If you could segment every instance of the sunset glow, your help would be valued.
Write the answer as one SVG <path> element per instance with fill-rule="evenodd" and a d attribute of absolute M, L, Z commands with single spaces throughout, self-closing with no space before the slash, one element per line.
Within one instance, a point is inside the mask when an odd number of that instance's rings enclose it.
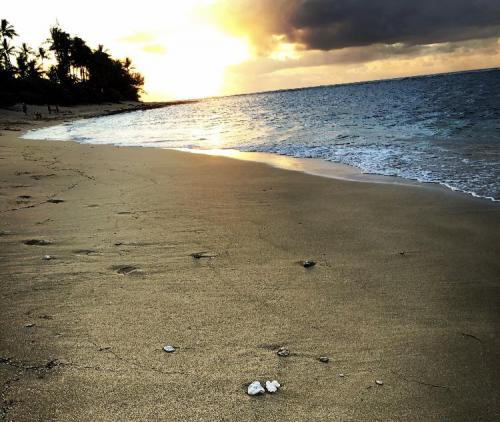
<path fill-rule="evenodd" d="M 472 29 L 474 22 L 464 22 L 464 29 L 452 27 L 454 20 L 445 16 L 436 18 L 436 28 L 422 18 L 418 23 L 423 29 L 409 37 L 403 24 L 385 36 L 383 27 L 372 29 L 349 15 L 356 3 L 330 3 L 346 9 L 337 15 L 329 9 L 314 11 L 315 2 L 284 1 L 206 0 L 163 1 L 145 0 L 138 4 L 130 2 L 105 2 L 90 0 L 76 14 L 73 2 L 54 0 L 49 8 L 39 2 L 33 2 L 27 15 L 23 5 L 13 2 L 3 5 L 2 12 L 22 36 L 12 41 L 17 45 L 24 41 L 36 49 L 48 37 L 47 28 L 57 23 L 65 30 L 82 37 L 94 48 L 101 43 L 117 58 L 131 57 L 135 69 L 145 76 L 144 100 L 163 100 L 193 98 L 337 83 L 500 66 L 500 39 L 494 29 L 483 28 L 477 35 Z M 390 11 L 384 11 L 384 3 L 379 9 L 391 19 Z M 353 9 L 353 16 L 358 16 L 361 12 Z M 335 20 L 341 15 L 345 21 Z"/>
<path fill-rule="evenodd" d="M 166 38 L 165 46 L 166 52 L 159 57 L 147 57 L 144 63 L 144 71 L 148 76 L 148 91 L 157 92 L 163 92 L 175 98 L 194 98 L 212 96 L 219 94 L 223 86 L 225 69 L 230 65 L 238 64 L 250 58 L 250 54 L 248 46 L 244 40 L 228 36 L 215 27 L 194 27 L 192 31 L 180 31 Z"/>

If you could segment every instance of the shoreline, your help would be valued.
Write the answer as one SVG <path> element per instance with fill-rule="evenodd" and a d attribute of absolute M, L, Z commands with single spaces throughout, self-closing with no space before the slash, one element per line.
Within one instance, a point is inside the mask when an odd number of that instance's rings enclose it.
<path fill-rule="evenodd" d="M 21 140 L 18 131 L 0 131 L 0 306 L 3 316 L 0 327 L 0 415 L 7 420 L 138 420 L 151 419 L 200 420 L 415 420 L 444 421 L 494 420 L 499 417 L 500 317 L 498 310 L 500 237 L 500 215 L 496 204 L 438 189 L 417 189 L 397 184 L 357 183 L 279 169 L 260 163 L 160 149 Z M 275 395 L 248 397 L 245 384 L 254 380 L 278 379 L 283 388 Z M 317 266 L 307 270 L 297 263 L 312 258 Z M 291 356 L 280 358 L 275 351 L 285 345 Z M 161 348 L 172 343 L 177 352 L 167 355 Z M 191 254 L 203 251 L 211 258 L 193 258 Z M 329 356 L 330 363 L 321 363 L 318 356 Z M 8 115 L 0 123 L 19 121 Z M 47 240 L 46 244 L 32 245 L 31 240 Z M 71 116 L 92 112 L 72 110 Z"/>
<path fill-rule="evenodd" d="M 209 155 L 214 155 L 233 159 L 263 163 L 280 169 L 296 171 L 311 175 L 341 180 L 369 183 L 384 183 L 414 186 L 431 189 L 436 189 L 471 198 L 475 200 L 483 200 L 495 203 L 500 202 L 500 200 L 489 197 L 479 195 L 474 192 L 466 191 L 451 186 L 444 182 L 426 181 L 398 176 L 386 175 L 375 173 L 366 173 L 358 167 L 346 164 L 324 160 L 320 158 L 302 158 L 272 153 L 254 152 L 246 152 L 233 149 L 200 149 L 178 148 L 161 148 L 169 150 L 174 150 L 196 154 Z M 178 101 L 155 103 L 141 103 L 137 105 L 102 111 L 74 118 L 73 120 L 103 117 L 130 112 L 147 110 L 195 102 L 200 100 L 187 100 L 185 101 Z M 108 144 L 118 147 L 133 147 L 154 148 L 141 145 L 122 145 Z M 22 138 L 30 130 L 42 128 L 50 125 L 44 125 L 24 131 Z M 67 140 L 75 143 L 99 145 L 75 140 Z M 63 140 L 51 139 L 58 142 Z M 53 122 L 53 124 L 60 124 L 60 122 Z"/>
<path fill-rule="evenodd" d="M 18 129 L 9 125 L 29 125 L 26 131 L 63 123 L 67 121 L 72 121 L 80 119 L 88 119 L 115 115 L 137 111 L 143 111 L 196 102 L 200 100 L 179 100 L 177 101 L 153 102 L 142 102 L 126 101 L 118 103 L 86 104 L 75 106 L 59 106 L 60 112 L 53 111 L 49 114 L 46 105 L 37 105 L 29 104 L 27 116 L 21 113 L 22 107 L 18 104 L 8 107 L 0 108 L 0 128 L 9 131 L 21 131 Z M 36 113 L 40 113 L 41 118 L 35 118 Z"/>
<path fill-rule="evenodd" d="M 317 158 L 300 158 L 272 153 L 252 152 L 244 152 L 232 149 L 218 150 L 200 150 L 184 148 L 164 148 L 193 154 L 212 155 L 244 161 L 249 161 L 259 163 L 263 163 L 272 167 L 284 170 L 300 172 L 304 174 L 338 180 L 364 183 L 387 184 L 421 188 L 441 191 L 444 194 L 451 194 L 470 199 L 474 201 L 478 200 L 493 203 L 500 203 L 500 201 L 490 197 L 486 197 L 478 195 L 472 192 L 466 192 L 449 186 L 443 183 L 423 181 L 395 176 L 391 176 L 373 173 L 365 173 L 358 167 L 336 162 L 329 161 Z"/>

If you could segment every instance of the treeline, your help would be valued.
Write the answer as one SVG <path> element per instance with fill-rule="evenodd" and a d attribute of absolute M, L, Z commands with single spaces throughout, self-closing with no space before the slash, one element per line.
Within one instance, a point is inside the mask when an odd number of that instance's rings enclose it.
<path fill-rule="evenodd" d="M 12 47 L 12 40 L 18 36 L 13 26 L 5 19 L 0 20 L 0 105 L 9 105 L 21 102 L 36 104 L 61 104 L 66 105 L 84 103 L 117 102 L 123 100 L 138 100 L 144 84 L 144 77 L 134 70 L 129 58 L 122 60 L 113 59 L 103 46 L 99 45 L 97 49 L 91 49 L 84 40 L 78 37 L 73 37 L 58 26 L 50 28 L 50 36 L 44 44 L 35 50 L 23 42 L 19 48 Z"/>

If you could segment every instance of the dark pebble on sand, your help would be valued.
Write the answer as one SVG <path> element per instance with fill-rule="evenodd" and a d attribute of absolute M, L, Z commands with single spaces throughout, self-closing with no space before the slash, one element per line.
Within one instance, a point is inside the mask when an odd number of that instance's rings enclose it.
<path fill-rule="evenodd" d="M 310 268 L 316 265 L 316 262 L 312 260 L 306 260 L 302 262 L 302 266 L 305 268 Z"/>

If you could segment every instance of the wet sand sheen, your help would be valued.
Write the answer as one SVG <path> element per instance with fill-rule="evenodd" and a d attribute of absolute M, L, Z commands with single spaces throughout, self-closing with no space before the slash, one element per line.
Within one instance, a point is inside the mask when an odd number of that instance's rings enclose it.
<path fill-rule="evenodd" d="M 0 376 L 3 387 L 1 408 L 9 420 L 114 420 L 119 419 L 228 420 L 495 420 L 500 413 L 498 402 L 500 360 L 498 351 L 500 250 L 499 205 L 437 190 L 408 186 L 340 181 L 273 168 L 263 164 L 172 151 L 19 140 L 20 133 L 3 130 L 0 139 L 0 214 L 1 323 Z M 246 383 L 277 379 L 283 387 L 274 395 L 247 397 Z M 291 351 L 288 357 L 276 356 L 280 346 Z M 175 353 L 167 354 L 162 349 L 167 343 L 175 346 Z M 314 268 L 302 268 L 303 260 L 315 260 Z M 329 363 L 319 362 L 321 356 L 329 356 Z M 51 197 L 65 202 L 49 203 Z"/>

